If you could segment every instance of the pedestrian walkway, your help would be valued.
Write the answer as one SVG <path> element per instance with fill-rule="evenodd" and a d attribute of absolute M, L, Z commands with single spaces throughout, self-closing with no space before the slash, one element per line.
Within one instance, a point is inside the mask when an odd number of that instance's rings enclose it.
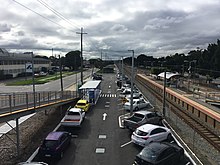
<path fill-rule="evenodd" d="M 8 121 L 8 125 L 6 122 L 5 124 L 1 123 L 3 125 L 0 125 L 0 137 L 12 130 L 12 128 L 15 128 L 16 126 L 16 121 L 14 120 L 10 120 L 12 121 Z M 34 114 L 36 113 L 32 114 L 19 118 L 19 124 L 20 124 L 26 120 L 34 115 L 36 115 Z"/>

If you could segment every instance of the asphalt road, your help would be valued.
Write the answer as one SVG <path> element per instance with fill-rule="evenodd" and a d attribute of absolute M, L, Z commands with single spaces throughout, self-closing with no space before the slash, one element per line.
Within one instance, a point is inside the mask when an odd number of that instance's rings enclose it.
<path fill-rule="evenodd" d="M 118 117 L 126 113 L 122 110 L 122 106 L 115 94 L 117 88 L 115 83 L 116 79 L 115 74 L 103 74 L 104 79 L 101 84 L 102 91 L 103 97 L 100 97 L 98 103 L 87 112 L 85 121 L 83 123 L 82 127 L 77 129 L 68 129 L 67 131 L 71 132 L 73 136 L 71 145 L 68 148 L 64 154 L 64 156 L 60 161 L 49 159 L 40 159 L 38 156 L 33 160 L 38 161 L 43 161 L 48 163 L 51 165 L 132 165 L 136 154 L 140 152 L 142 148 L 137 146 L 130 142 L 131 133 L 129 130 L 120 128 L 119 126 Z M 67 130 L 61 127 L 60 126 L 59 130 Z M 108 115 L 105 117 L 102 115 L 106 113 Z"/>
<path fill-rule="evenodd" d="M 0 88 L 1 93 L 22 92 L 31 92 L 33 91 L 33 87 L 32 85 L 16 86 L 5 86 L 3 83 L 2 85 L 1 83 Z M 61 89 L 61 83 L 59 78 L 58 80 L 52 81 L 44 84 L 36 85 L 35 86 L 35 91 L 60 91 Z M 65 89 L 74 84 L 75 84 L 76 80 L 79 84 L 81 82 L 80 79 L 80 73 L 78 73 L 77 76 L 75 74 L 70 76 L 66 77 L 63 78 L 63 88 Z M 89 70 L 83 72 L 83 77 L 85 78 L 92 75 L 91 74 L 92 72 L 90 68 Z M 77 77 L 77 81 L 76 79 Z"/>
<path fill-rule="evenodd" d="M 120 110 L 121 108 L 120 102 L 116 96 L 115 74 L 104 74 L 104 80 L 101 84 L 103 94 L 109 94 L 104 97 L 100 97 L 98 103 L 87 112 L 85 121 L 80 129 L 75 129 L 69 130 L 74 136 L 74 137 L 70 146 L 66 151 L 64 157 L 59 162 L 48 159 L 46 160 L 34 159 L 40 161 L 45 161 L 52 165 L 100 165 L 120 165 L 124 164 L 125 165 L 132 164 L 135 156 L 141 149 L 141 148 L 134 145 L 130 143 L 126 145 L 126 143 L 130 142 L 130 132 L 125 129 L 120 129 L 118 121 L 118 116 L 124 114 L 124 111 Z M 102 117 L 105 112 L 108 115 L 104 118 Z M 100 151 L 105 151 L 102 153 L 96 153 Z M 65 128 L 60 128 L 58 129 L 62 130 Z"/>

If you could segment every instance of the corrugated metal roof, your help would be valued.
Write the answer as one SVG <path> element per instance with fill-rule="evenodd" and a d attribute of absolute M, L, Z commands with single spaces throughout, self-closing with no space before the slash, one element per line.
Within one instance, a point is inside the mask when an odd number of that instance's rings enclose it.
<path fill-rule="evenodd" d="M 79 88 L 80 89 L 93 89 L 97 88 L 101 81 L 102 80 L 97 80 L 93 81 L 88 81 Z"/>

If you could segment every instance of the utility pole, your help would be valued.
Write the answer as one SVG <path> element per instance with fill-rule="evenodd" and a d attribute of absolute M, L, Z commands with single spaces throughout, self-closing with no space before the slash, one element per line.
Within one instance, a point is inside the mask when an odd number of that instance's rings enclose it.
<path fill-rule="evenodd" d="M 62 65 L 60 55 L 59 56 L 59 66 L 60 70 L 59 68 L 60 73 L 60 77 L 61 87 L 61 96 L 63 100 L 63 85 L 62 72 Z"/>
<path fill-rule="evenodd" d="M 88 34 L 84 32 L 83 33 L 83 28 L 81 28 L 81 32 L 76 32 L 76 34 L 80 34 L 81 36 L 81 58 L 80 56 L 81 60 L 81 85 L 83 85 L 83 34 Z"/>
<path fill-rule="evenodd" d="M 35 112 L 36 104 L 36 99 L 35 92 L 36 94 L 35 89 L 35 84 L 34 71 L 34 57 L 33 52 L 31 52 L 32 66 L 32 78 L 33 92 L 33 96 L 34 106 L 34 110 Z"/>
<path fill-rule="evenodd" d="M 132 52 L 132 65 L 131 70 L 132 68 L 131 73 L 131 97 L 130 100 L 131 98 L 130 102 L 131 100 L 130 105 L 130 115 L 134 114 L 133 113 L 133 88 L 134 74 L 134 50 L 127 50 Z"/>

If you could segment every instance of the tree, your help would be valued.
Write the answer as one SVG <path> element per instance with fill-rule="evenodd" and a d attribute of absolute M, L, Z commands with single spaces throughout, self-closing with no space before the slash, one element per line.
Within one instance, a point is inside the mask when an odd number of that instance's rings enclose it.
<path fill-rule="evenodd" d="M 80 55 L 80 51 L 76 50 L 77 51 L 72 51 L 67 53 L 65 56 L 65 66 L 69 67 L 71 70 L 76 70 L 80 67 L 78 66 L 81 66 L 81 62 L 80 58 L 81 59 Z"/>

